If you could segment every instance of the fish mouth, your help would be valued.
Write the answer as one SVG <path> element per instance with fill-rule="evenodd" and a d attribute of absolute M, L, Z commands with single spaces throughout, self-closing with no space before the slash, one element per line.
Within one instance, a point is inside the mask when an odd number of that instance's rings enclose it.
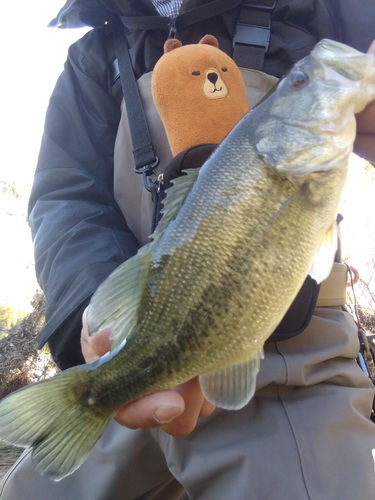
<path fill-rule="evenodd" d="M 333 134 L 337 132 L 339 128 L 338 124 L 331 121 L 311 121 L 308 123 L 300 121 L 292 120 L 283 120 L 282 124 L 291 127 L 306 130 L 306 131 L 321 132 L 329 134 Z"/>
<path fill-rule="evenodd" d="M 339 60 L 341 59 L 346 60 L 349 58 L 367 57 L 365 56 L 367 55 L 350 46 L 344 44 L 340 42 L 328 39 L 322 39 L 314 48 L 311 52 L 311 54 L 318 59 L 323 60 Z"/>
<path fill-rule="evenodd" d="M 365 54 L 351 47 L 332 40 L 324 39 L 317 44 L 311 53 L 310 56 L 320 62 L 324 66 L 325 76 L 327 81 L 337 82 L 341 83 L 345 79 L 345 83 L 352 82 L 352 84 L 360 86 L 363 79 L 368 80 L 375 78 L 375 57 L 371 54 Z"/>
<path fill-rule="evenodd" d="M 354 54 L 362 55 L 362 53 L 351 47 L 340 42 L 328 39 L 322 39 L 318 45 L 316 50 L 329 54 L 329 57 L 337 58 L 342 54 L 345 58 L 349 54 L 353 53 Z"/>

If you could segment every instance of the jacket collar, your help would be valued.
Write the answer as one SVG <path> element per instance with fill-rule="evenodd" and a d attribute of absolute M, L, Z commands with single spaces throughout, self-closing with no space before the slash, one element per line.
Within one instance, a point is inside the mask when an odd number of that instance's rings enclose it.
<path fill-rule="evenodd" d="M 139 8 L 138 12 L 133 9 L 128 0 L 67 0 L 65 4 L 54 19 L 49 23 L 49 27 L 55 27 L 63 29 L 78 28 L 86 26 L 95 27 L 102 27 L 112 19 L 115 15 L 126 15 L 133 11 L 133 15 L 139 15 L 147 13 L 148 10 L 151 15 L 157 15 L 156 9 L 152 6 L 152 0 L 138 0 Z"/>

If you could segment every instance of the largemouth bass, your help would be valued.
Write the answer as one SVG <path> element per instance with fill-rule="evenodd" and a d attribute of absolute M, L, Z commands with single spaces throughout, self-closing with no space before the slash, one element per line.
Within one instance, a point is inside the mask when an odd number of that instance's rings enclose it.
<path fill-rule="evenodd" d="M 106 327 L 111 327 L 114 343 L 110 353 L 93 363 L 72 368 L 50 379 L 17 391 L 0 402 L 0 437 L 13 444 L 33 447 L 33 462 L 38 472 L 58 481 L 80 466 L 119 407 L 153 392 L 174 387 L 198 375 L 206 398 L 222 408 L 235 409 L 245 406 L 253 395 L 264 343 L 282 319 L 308 274 L 320 282 L 330 273 L 335 249 L 335 216 L 355 135 L 355 114 L 375 98 L 375 63 L 373 57 L 336 42 L 323 39 L 310 55 L 295 65 L 269 96 L 239 122 L 200 170 L 189 171 L 175 182 L 166 199 L 163 217 L 150 243 L 117 269 L 96 291 L 89 306 L 88 322 L 91 335 Z"/>

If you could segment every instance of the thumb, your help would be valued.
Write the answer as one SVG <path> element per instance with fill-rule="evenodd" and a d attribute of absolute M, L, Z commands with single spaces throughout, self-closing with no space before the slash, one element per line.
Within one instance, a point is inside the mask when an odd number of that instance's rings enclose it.
<path fill-rule="evenodd" d="M 110 338 L 110 334 L 111 332 L 109 328 L 106 328 L 98 332 L 92 336 L 89 335 L 87 323 L 87 307 L 83 313 L 82 322 L 81 341 L 81 345 L 82 353 L 87 363 L 95 360 L 102 356 L 109 351 L 113 342 Z"/>
<path fill-rule="evenodd" d="M 368 53 L 373 54 L 375 57 L 375 39 L 370 46 L 367 52 Z"/>
<path fill-rule="evenodd" d="M 107 328 L 95 334 L 94 336 L 90 337 L 90 341 L 93 352 L 99 357 L 100 357 L 107 353 L 110 349 L 113 343 L 113 342 L 110 338 L 111 330 Z"/>

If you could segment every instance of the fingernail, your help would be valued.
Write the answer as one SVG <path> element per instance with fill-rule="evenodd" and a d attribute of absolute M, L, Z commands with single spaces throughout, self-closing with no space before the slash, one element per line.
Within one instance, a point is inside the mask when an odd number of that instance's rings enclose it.
<path fill-rule="evenodd" d="M 164 405 L 157 407 L 153 415 L 156 420 L 161 424 L 166 424 L 170 422 L 180 415 L 182 414 L 183 410 L 182 408 Z"/>

